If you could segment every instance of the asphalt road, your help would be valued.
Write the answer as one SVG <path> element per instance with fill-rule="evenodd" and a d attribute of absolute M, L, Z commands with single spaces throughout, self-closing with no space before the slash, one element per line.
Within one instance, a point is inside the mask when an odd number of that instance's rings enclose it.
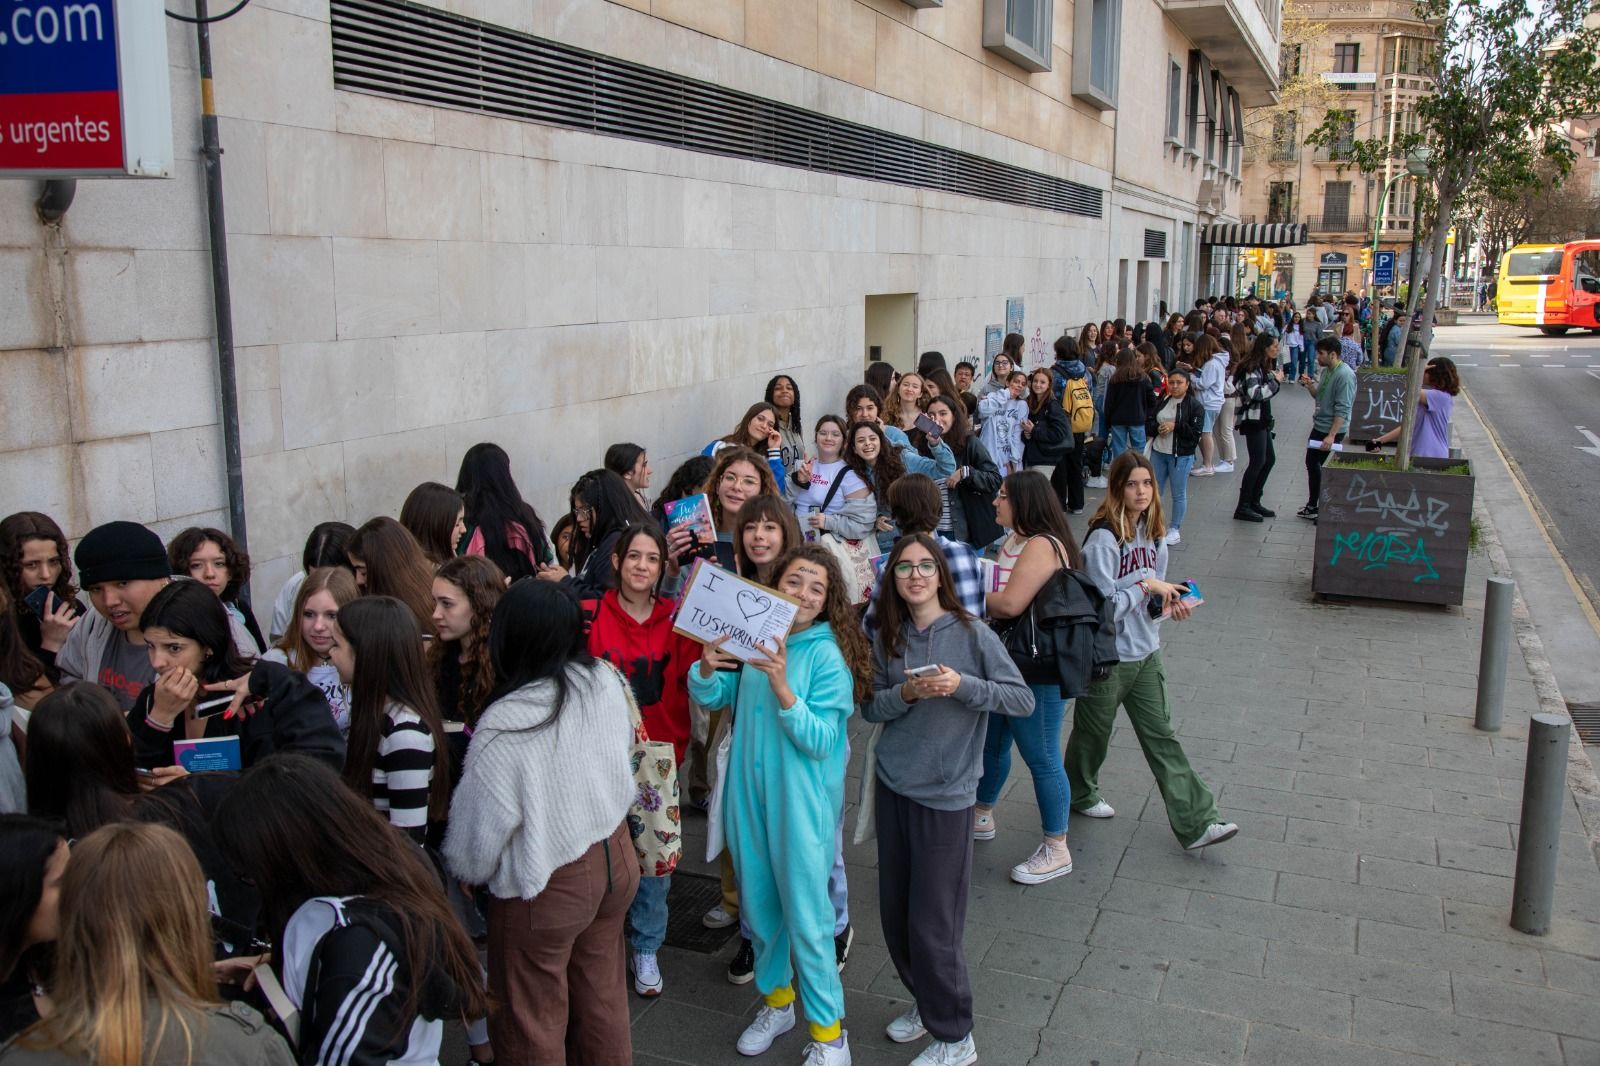
<path fill-rule="evenodd" d="M 1432 351 L 1456 360 L 1465 389 L 1515 464 L 1542 510 L 1554 541 L 1596 607 L 1600 609 L 1600 433 L 1600 335 L 1576 331 L 1564 337 L 1546 337 L 1533 330 L 1499 325 L 1489 320 L 1439 330 Z"/>

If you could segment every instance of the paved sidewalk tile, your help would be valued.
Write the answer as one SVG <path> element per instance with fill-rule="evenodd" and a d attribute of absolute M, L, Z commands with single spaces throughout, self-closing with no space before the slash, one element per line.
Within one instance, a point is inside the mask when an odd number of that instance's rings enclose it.
<path fill-rule="evenodd" d="M 1472 719 L 1485 557 L 1469 557 L 1467 603 L 1460 609 L 1314 600 L 1309 589 L 1316 528 L 1292 516 L 1303 500 L 1305 473 L 1291 446 L 1303 432 L 1311 404 L 1297 392 L 1277 401 L 1279 458 L 1265 498 L 1283 516 L 1255 526 L 1231 521 L 1236 478 L 1192 481 L 1183 543 L 1171 550 L 1170 576 L 1200 582 L 1207 599 L 1191 622 L 1162 626 L 1174 731 L 1239 836 L 1197 855 L 1181 850 L 1134 735 L 1120 715 L 1100 782 L 1114 819 L 1071 818 L 1074 874 L 1031 888 L 1010 883 L 1007 871 L 1038 844 L 1040 829 L 1031 777 L 1018 755 L 998 806 L 999 836 L 976 844 L 965 936 L 981 1062 L 1026 1066 L 1600 1066 L 1600 866 L 1570 795 L 1558 855 L 1554 921 L 1549 936 L 1528 937 L 1508 927 L 1528 718 L 1539 704 L 1521 655 L 1509 660 L 1504 729 L 1492 736 L 1476 732 Z M 631 1004 L 636 1061 L 644 1066 L 715 1066 L 744 1062 L 732 1045 L 758 1003 L 753 987 L 732 988 L 723 976 L 733 945 L 714 956 L 664 950 L 665 995 Z M 878 919 L 875 845 L 846 847 L 855 950 L 842 978 L 854 1061 L 863 1066 L 905 1066 L 923 1045 L 893 1046 L 882 1030 L 910 1001 L 888 959 Z M 687 869 L 703 872 L 703 818 L 686 820 Z M 858 795 L 865 725 L 853 719 L 849 797 Z M 780 1040 L 766 1059 L 798 1062 L 804 1028 Z"/>

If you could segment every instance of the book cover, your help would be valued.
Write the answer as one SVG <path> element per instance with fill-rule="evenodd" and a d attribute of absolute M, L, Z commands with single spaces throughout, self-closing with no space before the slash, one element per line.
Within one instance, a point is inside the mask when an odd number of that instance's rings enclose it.
<path fill-rule="evenodd" d="M 177 740 L 173 742 L 173 749 L 178 765 L 192 773 L 211 771 L 242 770 L 241 742 L 237 736 L 225 737 Z"/>
<path fill-rule="evenodd" d="M 668 532 L 680 526 L 686 526 L 696 532 L 714 529 L 714 522 L 708 496 L 702 492 L 673 502 L 667 506 Z"/>

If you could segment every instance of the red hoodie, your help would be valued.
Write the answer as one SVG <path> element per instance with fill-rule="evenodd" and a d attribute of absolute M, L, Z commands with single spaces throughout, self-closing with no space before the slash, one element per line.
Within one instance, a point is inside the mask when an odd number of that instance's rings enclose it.
<path fill-rule="evenodd" d="M 700 659 L 701 644 L 672 631 L 676 605 L 672 598 L 659 598 L 649 619 L 643 623 L 634 620 L 621 605 L 615 589 L 606 591 L 601 599 L 583 601 L 584 614 L 589 620 L 588 647 L 591 654 L 608 660 L 628 677 L 651 740 L 670 741 L 681 764 L 691 730 L 686 682 L 688 670 Z"/>

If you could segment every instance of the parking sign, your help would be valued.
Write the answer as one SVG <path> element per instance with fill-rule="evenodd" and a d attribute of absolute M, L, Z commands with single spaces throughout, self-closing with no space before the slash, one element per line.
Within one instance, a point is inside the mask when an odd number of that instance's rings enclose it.
<path fill-rule="evenodd" d="M 1394 285 L 1396 253 L 1392 251 L 1377 251 L 1374 257 L 1374 277 L 1373 282 L 1375 286 Z"/>

